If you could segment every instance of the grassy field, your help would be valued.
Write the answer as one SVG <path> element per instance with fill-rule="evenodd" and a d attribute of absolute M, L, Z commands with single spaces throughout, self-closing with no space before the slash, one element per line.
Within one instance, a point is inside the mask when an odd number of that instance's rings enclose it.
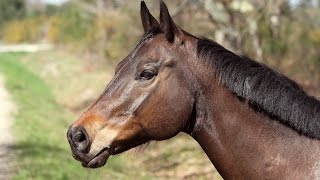
<path fill-rule="evenodd" d="M 7 81 L 7 87 L 14 98 L 15 102 L 18 106 L 18 113 L 15 118 L 14 133 L 17 144 L 12 148 L 17 155 L 18 166 L 17 174 L 13 179 L 133 179 L 221 179 L 197 143 L 185 135 L 180 135 L 172 140 L 151 144 L 144 152 L 132 150 L 119 156 L 110 158 L 106 166 L 102 168 L 93 170 L 84 169 L 78 162 L 73 159 L 65 136 L 68 127 L 76 118 L 97 96 L 103 89 L 113 74 L 113 66 L 106 66 L 90 70 L 91 65 L 86 62 L 62 52 L 43 52 L 34 54 L 0 54 L 0 73 L 4 74 Z"/>

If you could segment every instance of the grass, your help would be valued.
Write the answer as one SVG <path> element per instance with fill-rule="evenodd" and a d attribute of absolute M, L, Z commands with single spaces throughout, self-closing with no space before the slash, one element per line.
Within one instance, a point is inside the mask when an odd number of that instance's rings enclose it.
<path fill-rule="evenodd" d="M 15 102 L 18 107 L 18 112 L 15 117 L 15 121 L 13 129 L 15 137 L 16 145 L 10 148 L 17 154 L 16 160 L 18 161 L 17 174 L 13 179 L 106 179 L 111 178 L 124 179 L 128 179 L 123 172 L 126 168 L 123 158 L 112 158 L 108 163 L 108 168 L 104 168 L 95 170 L 86 170 L 77 162 L 73 159 L 67 142 L 65 136 L 68 127 L 71 121 L 75 118 L 73 114 L 67 111 L 60 105 L 56 101 L 51 89 L 43 80 L 33 73 L 28 70 L 19 62 L 26 54 L 0 54 L 0 73 L 4 75 L 6 80 L 6 87 L 12 95 Z M 131 173 L 135 174 L 139 168 Z"/>
<path fill-rule="evenodd" d="M 21 62 L 26 68 L 40 77 L 49 85 L 58 103 L 76 112 L 82 111 L 83 107 L 87 107 L 98 95 L 104 88 L 108 80 L 111 78 L 113 66 L 106 66 L 93 69 L 92 67 L 95 62 L 85 61 L 80 57 L 76 57 L 60 51 L 48 51 L 31 54 L 30 54 L 21 59 Z"/>

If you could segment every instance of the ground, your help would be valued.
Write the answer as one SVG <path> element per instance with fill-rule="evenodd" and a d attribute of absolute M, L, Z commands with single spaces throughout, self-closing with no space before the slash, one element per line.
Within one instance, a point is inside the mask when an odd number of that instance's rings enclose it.
<path fill-rule="evenodd" d="M 12 116 L 16 108 L 10 96 L 10 95 L 5 87 L 5 82 L 4 78 L 0 73 L 0 130 L 1 134 L 0 139 L 0 179 L 9 179 L 10 175 L 12 175 L 12 174 L 14 170 L 14 157 L 11 153 L 10 148 L 13 144 L 13 136 L 11 132 L 11 127 L 13 119 Z"/>

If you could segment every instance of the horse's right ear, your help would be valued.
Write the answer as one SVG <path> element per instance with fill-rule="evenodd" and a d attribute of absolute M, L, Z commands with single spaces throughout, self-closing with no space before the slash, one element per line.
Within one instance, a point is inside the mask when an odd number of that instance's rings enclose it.
<path fill-rule="evenodd" d="M 156 19 L 152 16 L 147 7 L 144 1 L 141 1 L 141 7 L 140 12 L 143 28 L 145 33 L 146 32 L 147 32 L 156 27 L 160 27 L 160 25 Z"/>

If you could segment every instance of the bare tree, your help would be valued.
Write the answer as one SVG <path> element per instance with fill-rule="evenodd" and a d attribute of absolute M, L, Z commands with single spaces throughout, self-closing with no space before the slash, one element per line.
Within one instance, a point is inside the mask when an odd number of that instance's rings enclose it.
<path fill-rule="evenodd" d="M 247 54 L 245 47 L 245 43 L 248 43 L 249 40 L 243 39 L 249 37 L 251 46 L 253 47 L 255 56 L 257 60 L 263 61 L 262 39 L 260 34 L 258 25 L 260 20 L 264 17 L 268 17 L 268 24 L 274 38 L 278 37 L 279 31 L 280 20 L 281 12 L 281 7 L 286 0 L 272 0 L 268 1 L 254 0 L 188 0 L 196 5 L 207 13 L 211 22 L 217 27 L 215 30 L 215 36 L 217 41 L 225 44 L 230 48 L 243 54 Z"/>

